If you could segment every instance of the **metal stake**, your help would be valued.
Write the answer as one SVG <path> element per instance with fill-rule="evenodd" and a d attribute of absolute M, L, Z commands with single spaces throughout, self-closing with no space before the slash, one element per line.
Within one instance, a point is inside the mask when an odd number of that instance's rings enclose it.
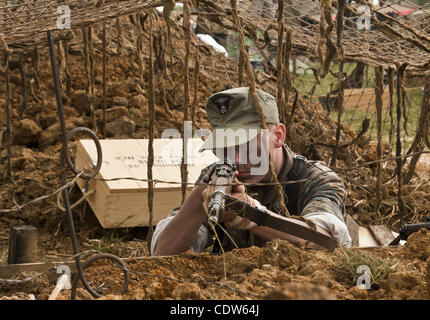
<path fill-rule="evenodd" d="M 84 275 L 80 259 L 76 234 L 67 189 L 66 187 L 62 192 L 62 194 L 66 210 L 66 216 L 71 236 L 74 254 L 76 255 L 75 260 L 78 274 L 86 290 L 93 296 L 97 298 L 102 296 L 90 287 Z M 48 43 L 55 89 L 56 93 L 57 107 L 60 123 L 63 142 L 63 148 L 67 147 L 66 140 L 67 134 L 64 113 L 64 109 L 61 97 L 61 89 L 56 61 L 53 41 L 51 31 L 47 31 Z M 65 175 L 66 167 L 64 156 L 64 149 L 61 152 L 61 167 L 62 171 L 61 176 L 61 182 L 62 186 L 67 184 Z"/>

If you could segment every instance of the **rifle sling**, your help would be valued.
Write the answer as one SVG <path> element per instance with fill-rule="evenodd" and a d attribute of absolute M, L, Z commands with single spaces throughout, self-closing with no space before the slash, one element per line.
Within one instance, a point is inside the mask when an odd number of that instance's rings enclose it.
<path fill-rule="evenodd" d="M 225 209 L 230 210 L 237 212 L 244 212 L 244 216 L 255 223 L 260 226 L 266 226 L 317 244 L 331 251 L 333 251 L 338 245 L 337 241 L 331 237 L 302 225 L 298 221 L 294 221 L 294 219 L 288 218 L 268 212 L 262 211 L 249 205 L 248 203 L 231 197 L 226 194 Z"/>

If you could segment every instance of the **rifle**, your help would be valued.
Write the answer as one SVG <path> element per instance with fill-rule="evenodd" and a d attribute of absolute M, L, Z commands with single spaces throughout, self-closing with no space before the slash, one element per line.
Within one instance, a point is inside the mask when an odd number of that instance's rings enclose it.
<path fill-rule="evenodd" d="M 402 240 L 407 240 L 408 237 L 413 233 L 418 231 L 423 228 L 429 230 L 430 230 L 430 216 L 426 217 L 427 222 L 416 223 L 410 224 L 406 224 L 400 227 L 399 231 L 399 235 L 389 244 L 389 246 L 396 245 Z"/>
<path fill-rule="evenodd" d="M 221 161 L 215 164 L 207 175 L 203 179 L 204 183 L 209 183 L 211 181 L 211 177 L 215 174 L 214 181 L 214 188 L 211 195 L 209 199 L 208 207 L 209 217 L 209 221 L 215 224 L 223 217 L 225 210 L 225 203 L 226 197 L 230 192 L 232 188 L 231 185 L 234 179 L 234 174 L 236 169 L 236 165 L 233 161 L 226 159 L 228 160 Z"/>
<path fill-rule="evenodd" d="M 230 210 L 243 213 L 244 217 L 254 222 L 260 226 L 266 226 L 281 231 L 317 244 L 330 250 L 334 250 L 338 244 L 336 240 L 318 231 L 310 229 L 305 222 L 279 215 L 268 211 L 264 211 L 253 207 L 246 202 L 232 197 L 229 194 L 231 190 L 231 184 L 234 179 L 234 173 L 236 169 L 235 163 L 229 160 L 225 160 L 217 163 L 203 179 L 203 182 L 210 183 L 213 174 L 215 174 L 213 181 L 215 187 L 210 196 L 208 206 L 209 222 L 215 225 L 221 220 L 224 214 L 225 210 Z"/>

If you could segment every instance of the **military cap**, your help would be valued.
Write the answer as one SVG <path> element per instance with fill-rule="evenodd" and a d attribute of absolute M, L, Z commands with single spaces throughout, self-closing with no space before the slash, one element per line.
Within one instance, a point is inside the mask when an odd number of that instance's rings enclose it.
<path fill-rule="evenodd" d="M 216 93 L 209 97 L 206 104 L 206 110 L 208 119 L 211 125 L 212 132 L 206 139 L 199 152 L 218 148 L 225 148 L 246 143 L 255 138 L 262 129 L 262 123 L 260 115 L 256 111 L 253 104 L 253 99 L 249 87 L 239 87 Z M 279 118 L 276 100 L 273 96 L 261 90 L 257 89 L 255 90 L 267 124 L 275 124 L 279 123 Z"/>

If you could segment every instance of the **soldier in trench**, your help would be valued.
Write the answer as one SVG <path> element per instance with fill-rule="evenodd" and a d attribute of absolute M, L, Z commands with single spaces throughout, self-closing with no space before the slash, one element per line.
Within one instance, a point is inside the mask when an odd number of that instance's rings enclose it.
<path fill-rule="evenodd" d="M 226 90 L 210 96 L 206 105 L 207 115 L 212 128 L 212 134 L 205 141 L 201 150 L 212 150 L 219 158 L 224 156 L 237 163 L 237 171 L 235 176 L 236 182 L 246 183 L 246 187 L 242 184 L 234 185 L 230 195 L 264 211 L 268 210 L 282 216 L 283 212 L 275 185 L 254 185 L 261 182 L 272 182 L 272 176 L 269 170 L 262 171 L 252 160 L 249 151 L 253 146 L 262 157 L 262 161 L 272 161 L 275 173 L 279 181 L 290 181 L 305 180 L 299 183 L 283 184 L 283 200 L 290 214 L 302 217 L 313 222 L 318 231 L 337 240 L 340 246 L 350 247 L 351 241 L 344 219 L 346 192 L 343 182 L 334 172 L 318 161 L 311 161 L 302 156 L 294 154 L 285 143 L 286 130 L 284 124 L 280 123 L 275 97 L 257 89 L 257 96 L 267 123 L 267 130 L 263 129 L 260 116 L 255 110 L 249 88 L 243 87 Z M 206 206 L 209 195 L 208 185 L 201 180 L 212 166 L 203 170 L 192 191 L 185 200 L 181 207 L 172 210 L 168 217 L 158 222 L 151 243 L 151 255 L 175 255 L 191 249 L 196 252 L 200 252 L 214 244 L 213 232 L 209 226 Z M 225 252 L 237 247 L 262 246 L 267 241 L 275 239 L 284 239 L 298 246 L 305 245 L 305 240 L 266 226 L 259 226 L 231 211 L 226 211 L 221 221 L 229 235 L 222 238 L 222 245 Z M 225 129 L 231 129 L 235 139 L 227 139 L 219 134 Z M 245 157 L 239 154 L 245 149 Z"/>

